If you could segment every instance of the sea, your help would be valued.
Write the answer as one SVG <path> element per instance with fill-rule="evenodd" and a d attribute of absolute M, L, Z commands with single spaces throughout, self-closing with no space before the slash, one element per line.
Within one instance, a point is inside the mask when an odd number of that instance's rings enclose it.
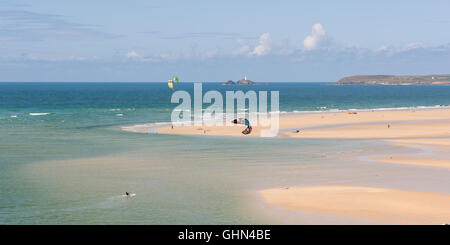
<path fill-rule="evenodd" d="M 0 87 L 0 224 L 259 224 L 310 223 L 318 218 L 337 223 L 354 221 L 298 213 L 295 219 L 285 211 L 265 203 L 258 191 L 267 188 L 283 188 L 287 186 L 300 185 L 345 183 L 360 184 L 369 180 L 380 185 L 391 177 L 392 182 L 399 176 L 386 176 L 382 181 L 376 165 L 363 157 L 380 152 L 408 151 L 397 146 L 371 140 L 300 139 L 193 136 L 126 132 L 121 127 L 139 124 L 169 122 L 172 110 L 179 104 L 170 103 L 172 93 L 165 83 L 142 83 L 122 82 L 118 83 L 20 82 L 1 82 Z M 225 91 L 279 91 L 279 113 L 331 112 L 345 110 L 383 110 L 405 108 L 437 108 L 450 106 L 450 86 L 411 85 L 407 86 L 347 85 L 338 86 L 331 83 L 295 83 L 273 82 L 254 85 L 223 85 L 219 83 L 202 83 L 203 91 L 216 90 L 225 95 Z M 181 82 L 175 84 L 175 90 L 193 91 L 193 83 Z M 133 198 L 123 197 L 125 192 L 136 193 Z"/>

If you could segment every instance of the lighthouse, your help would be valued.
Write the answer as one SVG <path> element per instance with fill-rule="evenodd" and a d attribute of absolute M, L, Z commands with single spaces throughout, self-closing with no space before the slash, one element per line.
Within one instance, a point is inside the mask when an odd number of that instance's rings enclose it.
<path fill-rule="evenodd" d="M 247 79 L 246 74 L 243 79 L 238 81 L 237 84 L 246 85 L 250 85 L 256 83 L 252 81 Z"/>

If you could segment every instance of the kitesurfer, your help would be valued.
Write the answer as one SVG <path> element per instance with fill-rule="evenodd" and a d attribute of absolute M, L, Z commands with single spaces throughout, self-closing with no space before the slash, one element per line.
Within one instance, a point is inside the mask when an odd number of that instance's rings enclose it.
<path fill-rule="evenodd" d="M 234 119 L 232 122 L 235 124 L 243 124 L 247 126 L 247 128 L 241 132 L 245 135 L 250 134 L 252 132 L 252 128 L 248 119 Z"/>
<path fill-rule="evenodd" d="M 174 86 L 173 88 L 174 82 L 178 83 L 179 82 L 179 78 L 176 76 L 174 76 L 173 79 L 169 80 L 168 81 L 168 86 L 172 92 L 173 90 L 174 92 Z"/>

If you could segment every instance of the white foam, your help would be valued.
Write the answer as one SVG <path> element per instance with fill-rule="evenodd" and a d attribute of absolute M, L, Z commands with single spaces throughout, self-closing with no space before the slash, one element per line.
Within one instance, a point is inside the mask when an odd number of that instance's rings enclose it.
<path fill-rule="evenodd" d="M 129 132 L 140 133 L 155 133 L 157 128 L 167 126 L 172 124 L 169 122 L 159 122 L 157 123 L 151 123 L 134 125 L 121 127 L 121 130 Z"/>
<path fill-rule="evenodd" d="M 337 112 L 356 111 L 360 112 L 369 111 L 381 111 L 402 110 L 418 110 L 435 109 L 446 108 L 450 108 L 450 105 L 435 105 L 431 106 L 421 106 L 401 107 L 396 107 L 378 108 L 368 109 L 370 108 L 364 109 L 353 108 L 345 109 L 335 109 L 322 110 L 312 111 L 302 111 L 294 110 L 288 113 L 296 114 L 323 113 L 333 113 Z"/>
<path fill-rule="evenodd" d="M 401 110 L 424 110 L 429 109 L 450 108 L 450 105 L 436 105 L 432 106 L 428 106 L 406 107 L 382 108 L 366 109 L 358 109 L 354 108 L 344 109 L 332 109 L 326 110 L 302 111 L 294 110 L 289 112 L 285 111 L 273 111 L 267 112 L 270 114 L 280 113 L 281 114 L 286 114 L 290 116 L 295 115 L 307 114 L 328 113 L 334 113 L 352 111 L 362 112 L 367 111 L 378 111 Z M 174 125 L 170 122 L 157 122 L 153 123 L 141 124 L 121 127 L 123 131 L 133 132 L 140 133 L 156 133 L 156 129 L 161 128 L 167 126 Z M 218 122 L 223 122 L 226 118 L 226 113 L 220 113 L 219 120 L 210 119 L 212 120 L 203 121 L 203 123 L 207 122 L 208 123 L 217 121 Z M 257 112 L 256 115 L 265 114 L 261 112 Z M 253 115 L 253 113 L 248 113 L 245 115 Z M 193 121 L 190 123 L 194 124 L 197 122 Z M 222 120 L 220 116 L 224 116 Z M 201 120 L 199 123 L 202 124 Z"/>
<path fill-rule="evenodd" d="M 116 114 L 116 116 L 124 116 L 124 114 Z"/>
<path fill-rule="evenodd" d="M 37 116 L 48 115 L 51 113 L 29 113 L 30 116 Z"/>
<path fill-rule="evenodd" d="M 12 115 L 9 117 L 13 118 L 17 118 L 17 115 Z"/>

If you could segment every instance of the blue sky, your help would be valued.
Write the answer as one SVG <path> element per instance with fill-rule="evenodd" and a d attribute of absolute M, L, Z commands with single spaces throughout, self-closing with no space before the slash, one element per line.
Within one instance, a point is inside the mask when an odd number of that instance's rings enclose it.
<path fill-rule="evenodd" d="M 38 1 L 2 0 L 0 4 L 0 81 L 120 81 L 143 82 L 164 81 L 176 73 L 182 80 L 199 82 L 236 80 L 246 75 L 252 80 L 269 82 L 286 81 L 310 82 L 335 81 L 344 76 L 358 74 L 421 74 L 450 73 L 450 3 L 446 1 L 322 1 L 222 1 L 119 1 L 105 0 L 87 1 L 83 0 L 73 1 L 42 0 Z"/>

